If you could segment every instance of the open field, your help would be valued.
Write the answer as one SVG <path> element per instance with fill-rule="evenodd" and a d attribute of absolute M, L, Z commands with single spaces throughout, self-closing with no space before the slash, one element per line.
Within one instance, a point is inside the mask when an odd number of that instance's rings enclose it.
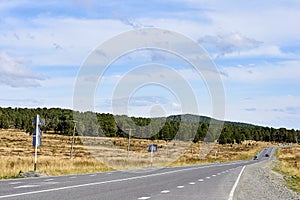
<path fill-rule="evenodd" d="M 275 168 L 275 170 L 280 172 L 284 174 L 287 182 L 287 185 L 292 189 L 300 193 L 300 146 L 288 146 L 290 147 L 279 148 L 276 153 L 277 157 L 278 158 L 280 162 L 279 163 Z"/>
<path fill-rule="evenodd" d="M 160 140 L 155 141 L 138 139 L 131 138 L 130 153 L 127 152 L 128 142 L 128 138 L 82 138 L 76 137 L 72 160 L 70 160 L 70 155 L 71 137 L 51 134 L 43 134 L 42 146 L 38 149 L 38 157 L 37 170 L 45 174 L 51 175 L 55 175 L 98 172 L 116 169 L 129 169 L 145 167 L 150 167 L 151 153 L 147 152 L 147 144 L 154 143 L 158 145 L 158 152 L 153 153 L 152 161 L 153 165 L 158 167 L 167 166 L 181 165 L 228 161 L 246 159 L 250 159 L 259 151 L 266 146 L 271 144 L 260 142 L 248 141 L 241 144 L 226 145 L 195 143 L 197 144 L 179 141 L 170 141 L 168 142 Z M 22 131 L 9 129 L 11 130 L 0 130 L 0 178 L 18 177 L 20 171 L 26 172 L 33 169 L 34 149 L 32 146 L 32 140 L 31 136 Z M 218 153 L 215 155 L 216 149 Z"/>

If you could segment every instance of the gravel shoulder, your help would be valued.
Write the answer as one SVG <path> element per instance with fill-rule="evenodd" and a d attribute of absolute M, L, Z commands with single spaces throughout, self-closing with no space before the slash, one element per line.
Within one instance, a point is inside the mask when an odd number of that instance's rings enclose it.
<path fill-rule="evenodd" d="M 282 175 L 272 170 L 275 160 L 269 160 L 249 165 L 246 167 L 241 178 L 238 186 L 235 192 L 234 199 L 239 200 L 253 200 L 251 199 L 260 200 L 300 200 L 300 195 L 285 186 L 285 181 Z"/>

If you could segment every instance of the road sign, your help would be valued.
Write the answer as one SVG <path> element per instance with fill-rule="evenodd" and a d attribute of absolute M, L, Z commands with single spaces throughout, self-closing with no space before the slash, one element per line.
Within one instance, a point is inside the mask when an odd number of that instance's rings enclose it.
<path fill-rule="evenodd" d="M 32 146 L 36 147 L 35 146 L 37 145 L 38 146 L 38 147 L 42 145 L 42 141 L 41 136 L 42 138 L 42 133 L 40 129 L 38 128 L 37 132 L 35 129 L 32 134 L 33 139 L 32 137 Z M 37 142 L 37 144 L 36 144 L 36 138 L 39 138 L 38 139 Z M 36 137 L 36 132 L 38 135 L 39 136 Z"/>
<path fill-rule="evenodd" d="M 157 152 L 157 144 L 149 144 L 148 147 L 148 152 Z"/>
<path fill-rule="evenodd" d="M 32 143 L 35 148 L 34 165 L 34 171 L 36 171 L 37 155 L 38 146 L 41 146 L 42 143 L 41 138 L 42 134 L 39 128 L 39 125 L 43 124 L 42 123 L 42 122 L 39 115 L 37 115 L 33 122 L 34 126 L 35 124 L 35 129 L 32 135 L 33 135 L 33 139 Z"/>
<path fill-rule="evenodd" d="M 39 115 L 37 115 L 35 119 L 34 117 L 33 124 L 36 125 L 42 125 L 43 124 L 42 120 L 41 120 Z"/>

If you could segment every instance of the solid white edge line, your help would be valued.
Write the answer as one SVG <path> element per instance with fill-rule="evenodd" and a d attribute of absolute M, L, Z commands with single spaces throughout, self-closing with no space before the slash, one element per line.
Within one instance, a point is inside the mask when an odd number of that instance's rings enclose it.
<path fill-rule="evenodd" d="M 238 184 L 239 181 L 244 170 L 246 166 L 243 166 L 242 170 L 241 171 L 238 176 L 237 180 L 236 180 L 234 185 L 233 186 L 229 195 L 229 196 L 228 200 L 233 200 L 234 193 Z"/>

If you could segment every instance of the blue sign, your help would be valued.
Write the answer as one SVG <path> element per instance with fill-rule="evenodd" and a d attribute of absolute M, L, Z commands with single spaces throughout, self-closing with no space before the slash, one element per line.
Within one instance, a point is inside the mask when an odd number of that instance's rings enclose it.
<path fill-rule="evenodd" d="M 43 124 L 42 120 L 41 120 L 39 115 L 37 115 L 33 122 L 34 125 L 39 124 L 37 125 L 42 125 Z"/>
<path fill-rule="evenodd" d="M 33 139 L 32 142 L 32 146 L 35 146 L 36 144 L 36 132 L 38 132 L 38 137 L 37 146 L 41 146 L 42 145 L 42 141 L 41 136 L 42 138 L 42 133 L 40 129 L 37 130 L 39 131 L 34 130 L 32 134 Z"/>
<path fill-rule="evenodd" d="M 157 144 L 149 144 L 148 147 L 148 152 L 157 152 Z"/>

